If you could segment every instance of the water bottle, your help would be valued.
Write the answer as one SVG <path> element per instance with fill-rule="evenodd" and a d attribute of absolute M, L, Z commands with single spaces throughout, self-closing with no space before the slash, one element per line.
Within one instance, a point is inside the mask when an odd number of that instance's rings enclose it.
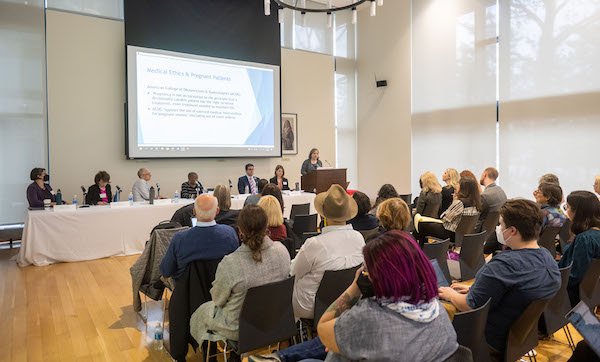
<path fill-rule="evenodd" d="M 156 327 L 155 329 L 154 338 L 154 349 L 157 350 L 162 350 L 163 348 L 163 333 L 161 323 L 159 322 Z"/>
<path fill-rule="evenodd" d="M 176 190 L 174 196 L 174 202 L 177 203 L 179 202 L 179 195 L 178 190 Z"/>
<path fill-rule="evenodd" d="M 62 194 L 60 189 L 58 189 L 56 196 L 56 204 L 58 205 L 62 205 Z"/>
<path fill-rule="evenodd" d="M 131 191 L 129 194 L 129 201 L 130 205 L 133 205 L 133 194 Z"/>
<path fill-rule="evenodd" d="M 73 198 L 73 203 L 76 207 L 78 202 L 77 199 L 77 195 L 74 195 Z"/>
<path fill-rule="evenodd" d="M 151 186 L 149 190 L 149 202 L 152 206 L 154 204 L 154 200 L 156 195 L 155 192 L 155 190 L 153 186 Z"/>

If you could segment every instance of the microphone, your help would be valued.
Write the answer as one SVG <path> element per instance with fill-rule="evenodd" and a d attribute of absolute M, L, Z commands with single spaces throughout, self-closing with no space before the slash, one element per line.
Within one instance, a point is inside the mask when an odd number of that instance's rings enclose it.
<path fill-rule="evenodd" d="M 195 181 L 196 185 L 196 194 L 197 198 L 199 196 L 201 192 L 200 188 L 200 184 L 198 180 Z"/>
<path fill-rule="evenodd" d="M 158 183 L 156 183 L 157 189 L 157 197 L 160 198 L 160 184 Z"/>
<path fill-rule="evenodd" d="M 83 185 L 79 187 L 81 188 L 83 195 L 83 199 L 82 206 L 85 205 L 86 205 L 86 197 L 87 193 L 86 189 Z"/>
<path fill-rule="evenodd" d="M 329 167 L 334 167 L 327 161 L 329 160 L 324 160 L 327 164 Z"/>
<path fill-rule="evenodd" d="M 122 190 L 117 184 L 116 188 L 118 193 L 121 193 L 122 191 Z"/>
<path fill-rule="evenodd" d="M 229 178 L 228 181 L 230 189 L 234 188 L 233 187 L 233 186 L 232 182 Z"/>
<path fill-rule="evenodd" d="M 86 194 L 87 192 L 86 193 L 86 188 L 84 186 L 80 186 L 83 193 Z"/>
<path fill-rule="evenodd" d="M 116 184 L 116 189 L 117 191 L 114 197 L 114 201 L 117 202 L 119 201 L 119 197 L 122 191 L 122 189 L 117 185 Z"/>

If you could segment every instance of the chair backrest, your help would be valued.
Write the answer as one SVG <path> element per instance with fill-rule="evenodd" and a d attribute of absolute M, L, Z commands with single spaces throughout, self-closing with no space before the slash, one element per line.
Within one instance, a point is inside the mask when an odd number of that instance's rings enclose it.
<path fill-rule="evenodd" d="M 544 228 L 544 229 L 538 241 L 539 246 L 546 248 L 551 254 L 554 259 L 556 256 L 556 245 L 555 243 L 556 237 L 560 231 L 561 227 L 556 227 L 548 226 Z"/>
<path fill-rule="evenodd" d="M 491 233 L 495 232 L 495 229 L 499 222 L 499 211 L 491 211 L 489 212 L 488 212 L 483 222 L 482 226 L 481 231 L 485 231 L 485 235 L 484 239 L 488 239 L 487 238 Z"/>
<path fill-rule="evenodd" d="M 182 207 L 175 211 L 171 219 L 171 222 L 178 222 L 182 226 L 193 227 L 192 222 L 194 203 L 192 203 Z"/>
<path fill-rule="evenodd" d="M 295 242 L 293 238 L 286 238 L 280 241 L 286 248 L 287 249 L 290 256 L 290 259 L 293 260 L 296 255 L 296 247 Z"/>
<path fill-rule="evenodd" d="M 288 339 L 297 334 L 293 311 L 292 302 L 292 298 L 294 282 L 294 276 L 281 281 L 251 288 L 247 292 L 242 307 L 239 320 L 239 354 L 243 353 L 281 341 Z"/>
<path fill-rule="evenodd" d="M 325 271 L 325 272 L 315 296 L 314 315 L 314 326 L 316 328 L 320 319 L 327 309 L 352 283 L 356 274 L 356 272 L 360 267 L 360 265 L 346 269 L 334 271 Z"/>
<path fill-rule="evenodd" d="M 596 306 L 600 305 L 600 259 L 592 259 L 592 260 L 579 286 L 579 292 L 581 301 L 585 301 L 592 311 L 594 310 Z"/>
<path fill-rule="evenodd" d="M 457 335 L 457 342 L 461 345 L 469 348 L 472 353 L 474 361 L 490 359 L 488 354 L 486 359 L 485 356 L 485 352 L 487 352 L 487 344 L 485 338 L 485 330 L 491 301 L 490 297 L 485 304 L 478 308 L 468 311 L 455 314 L 452 323 Z M 483 358 L 479 358 L 479 354 L 483 353 Z"/>
<path fill-rule="evenodd" d="M 296 215 L 295 218 L 292 229 L 297 236 L 302 237 L 302 234 L 306 232 L 317 232 L 317 214 L 313 214 L 311 215 Z"/>
<path fill-rule="evenodd" d="M 375 229 L 367 230 L 361 230 L 359 231 L 362 235 L 365 241 L 370 237 L 377 234 L 379 232 L 379 228 L 373 228 Z"/>
<path fill-rule="evenodd" d="M 298 215 L 308 215 L 310 212 L 310 203 L 307 203 L 303 204 L 293 204 L 290 211 L 290 220 L 295 221 L 295 217 Z"/>
<path fill-rule="evenodd" d="M 320 232 L 306 232 L 302 234 L 301 238 L 298 238 L 299 243 L 300 244 L 296 245 L 296 249 L 300 249 L 306 241 L 306 240 L 315 236 L 320 235 Z"/>
<path fill-rule="evenodd" d="M 398 196 L 408 205 L 410 205 L 412 202 L 412 194 L 402 194 Z"/>
<path fill-rule="evenodd" d="M 506 344 L 504 361 L 509 362 L 514 362 L 529 351 L 535 348 L 538 343 L 538 335 L 537 324 L 540 316 L 550 301 L 550 299 L 536 300 L 532 301 L 519 317 L 514 321 L 509 330 Z"/>
<path fill-rule="evenodd" d="M 463 238 L 465 234 L 471 234 L 477 223 L 479 215 L 474 215 L 470 216 L 466 215 L 463 215 L 459 223 L 455 232 L 455 244 L 461 247 Z"/>
<path fill-rule="evenodd" d="M 561 247 L 562 252 L 564 252 L 564 246 L 566 246 L 571 240 L 571 236 L 572 236 L 570 228 L 572 223 L 570 219 L 566 218 L 564 223 L 560 230 L 559 235 L 559 239 Z"/>
<path fill-rule="evenodd" d="M 459 346 L 456 352 L 443 362 L 472 362 L 474 361 L 472 353 L 470 349 L 464 346 L 459 345 Z"/>
<path fill-rule="evenodd" d="M 565 316 L 570 311 L 571 306 L 567 290 L 568 281 L 571 272 L 572 264 L 564 268 L 559 269 L 561 274 L 561 287 L 557 293 L 550 301 L 543 313 L 541 318 L 544 322 L 546 335 L 551 335 L 569 323 Z"/>
<path fill-rule="evenodd" d="M 459 256 L 459 262 L 462 280 L 469 280 L 475 278 L 476 273 L 481 269 L 485 263 L 483 251 L 484 247 L 486 232 L 484 231 L 476 234 L 465 234 L 463 240 L 461 250 Z"/>
<path fill-rule="evenodd" d="M 423 246 L 423 251 L 429 260 L 436 259 L 440 267 L 448 283 L 452 282 L 448 267 L 447 261 L 448 251 L 450 243 L 450 239 L 445 239 L 447 240 L 442 240 L 431 243 L 425 243 Z"/>

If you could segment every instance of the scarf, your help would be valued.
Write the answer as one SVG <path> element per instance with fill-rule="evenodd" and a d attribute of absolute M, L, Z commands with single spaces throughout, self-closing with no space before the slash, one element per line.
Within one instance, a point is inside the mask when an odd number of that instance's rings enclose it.
<path fill-rule="evenodd" d="M 394 311 L 411 320 L 422 323 L 427 323 L 432 321 L 439 316 L 439 304 L 436 297 L 429 302 L 420 302 L 416 305 L 408 303 L 402 300 L 395 302 L 391 299 L 385 298 L 379 301 L 379 304 Z"/>

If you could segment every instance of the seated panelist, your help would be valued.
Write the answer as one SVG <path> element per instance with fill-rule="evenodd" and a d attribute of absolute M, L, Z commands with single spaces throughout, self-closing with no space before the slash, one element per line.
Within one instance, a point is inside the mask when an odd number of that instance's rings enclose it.
<path fill-rule="evenodd" d="M 56 205 L 56 198 L 55 193 L 52 189 L 48 182 L 49 180 L 49 176 L 44 168 L 33 168 L 30 174 L 30 178 L 33 182 L 28 186 L 27 191 L 27 199 L 29 203 L 29 207 L 34 208 L 39 208 L 44 207 L 44 199 L 51 199 L 51 205 Z"/>
<path fill-rule="evenodd" d="M 275 169 L 275 173 L 274 177 L 269 180 L 270 183 L 277 185 L 280 190 L 282 191 L 286 190 L 290 190 L 289 185 L 287 178 L 284 177 L 285 173 L 284 169 L 282 165 L 277 165 Z"/>
<path fill-rule="evenodd" d="M 301 175 L 305 175 L 313 171 L 318 169 L 319 167 L 323 167 L 322 163 L 319 159 L 319 150 L 315 148 L 311 149 L 311 150 L 309 154 L 309 158 L 304 161 L 301 168 Z"/>
<path fill-rule="evenodd" d="M 110 184 L 110 175 L 105 171 L 99 171 L 95 176 L 94 180 L 95 184 L 89 187 L 87 193 L 85 202 L 89 205 L 106 205 L 111 202 L 113 197 Z"/>
<path fill-rule="evenodd" d="M 247 193 L 252 194 L 258 194 L 258 186 L 259 178 L 254 175 L 254 165 L 249 163 L 245 167 L 246 175 L 242 176 L 238 179 L 238 188 L 239 194 L 243 194 Z"/>

